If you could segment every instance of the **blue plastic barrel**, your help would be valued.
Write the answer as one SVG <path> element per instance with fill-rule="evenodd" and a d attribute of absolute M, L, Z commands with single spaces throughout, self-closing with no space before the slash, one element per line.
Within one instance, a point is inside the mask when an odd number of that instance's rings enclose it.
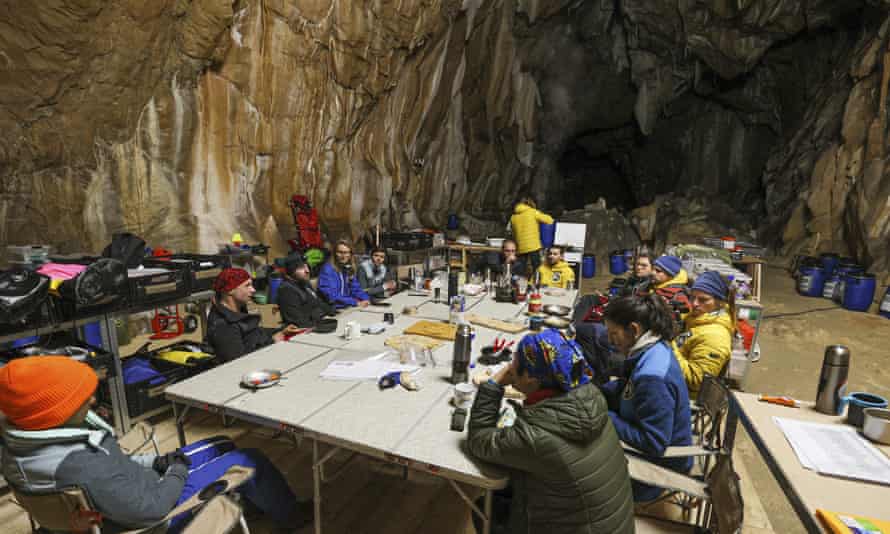
<path fill-rule="evenodd" d="M 879 314 L 886 318 L 890 319 L 890 286 L 888 286 L 885 291 L 879 310 Z"/>
<path fill-rule="evenodd" d="M 833 273 L 838 264 L 840 260 L 840 256 L 835 253 L 822 253 L 820 256 L 822 266 L 825 271 L 826 275 Z"/>
<path fill-rule="evenodd" d="M 627 266 L 624 251 L 619 250 L 617 251 L 613 251 L 610 255 L 610 273 L 614 275 L 619 275 L 624 274 L 627 270 Z"/>
<path fill-rule="evenodd" d="M 826 278 L 823 287 L 822 297 L 827 299 L 831 299 L 833 298 L 838 285 L 840 283 L 841 277 L 838 273 L 834 273 L 830 275 L 826 275 Z"/>
<path fill-rule="evenodd" d="M 843 307 L 848 310 L 864 312 L 868 310 L 872 303 L 876 288 L 876 280 L 874 275 L 870 273 L 857 273 L 851 274 L 846 277 L 843 301 Z"/>
<path fill-rule="evenodd" d="M 277 293 L 280 286 L 282 282 L 282 277 L 274 275 L 278 273 L 274 273 L 269 277 L 268 298 L 268 303 L 273 304 L 277 304 Z"/>
<path fill-rule="evenodd" d="M 11 347 L 12 348 L 17 348 L 29 345 L 35 343 L 39 340 L 39 336 L 28 336 L 30 337 L 21 338 L 13 341 Z"/>
<path fill-rule="evenodd" d="M 96 322 L 89 323 L 83 326 L 84 340 L 88 344 L 95 347 L 103 347 L 100 322 L 96 321 Z"/>
<path fill-rule="evenodd" d="M 793 274 L 793 278 L 798 279 L 801 273 L 801 270 L 806 267 L 821 266 L 821 262 L 818 258 L 810 256 L 802 256 L 798 262 L 797 267 Z"/>
<path fill-rule="evenodd" d="M 800 275 L 798 279 L 798 291 L 802 296 L 815 297 L 821 297 L 825 279 L 825 270 L 820 266 L 805 266 L 800 269 Z"/>
<path fill-rule="evenodd" d="M 555 224 L 540 223 L 539 226 L 541 243 L 544 248 L 552 246 L 554 244 L 555 230 Z"/>
<path fill-rule="evenodd" d="M 452 213 L 448 215 L 447 230 L 457 230 L 459 227 L 459 221 L 457 215 Z"/>
<path fill-rule="evenodd" d="M 833 300 L 839 304 L 843 304 L 847 276 L 851 274 L 860 273 L 864 271 L 863 267 L 855 263 L 855 261 L 849 258 L 841 258 L 835 270 L 835 274 L 839 275 L 839 280 L 835 286 L 833 294 Z"/>
<path fill-rule="evenodd" d="M 583 278 L 593 278 L 596 272 L 596 268 L 595 255 L 589 254 L 591 255 L 584 255 L 582 258 L 582 274 Z"/>

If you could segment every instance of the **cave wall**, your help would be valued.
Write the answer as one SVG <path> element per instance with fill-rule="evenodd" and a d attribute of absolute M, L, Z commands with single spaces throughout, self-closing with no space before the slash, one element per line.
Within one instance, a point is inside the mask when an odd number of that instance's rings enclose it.
<path fill-rule="evenodd" d="M 49 0 L 30 4 L 0 1 L 0 244 L 50 243 L 64 250 L 99 250 L 113 232 L 129 229 L 156 245 L 211 252 L 235 231 L 283 250 L 293 231 L 287 199 L 294 192 L 312 197 L 330 234 L 356 237 L 376 222 L 392 228 L 442 224 L 448 212 L 459 212 L 467 228 L 479 233 L 500 232 L 516 196 L 531 191 L 552 212 L 593 203 L 602 195 L 614 212 L 596 203 L 599 234 L 625 233 L 630 209 L 650 204 L 642 238 L 654 227 L 681 225 L 686 210 L 698 233 L 716 228 L 708 222 L 736 209 L 738 216 L 719 221 L 719 228 L 751 230 L 751 235 L 784 252 L 835 250 L 854 254 L 877 269 L 890 270 L 890 179 L 885 171 L 888 3 L 875 0 L 757 0 L 702 2 L 690 0 L 355 0 L 162 0 L 152 1 Z M 683 234 L 661 227 L 659 241 Z M 596 249 L 614 241 L 611 237 L 590 244 Z"/>

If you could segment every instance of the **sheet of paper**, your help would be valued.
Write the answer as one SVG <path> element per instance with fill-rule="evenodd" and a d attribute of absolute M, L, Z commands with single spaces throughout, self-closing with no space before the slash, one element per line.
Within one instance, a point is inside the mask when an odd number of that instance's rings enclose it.
<path fill-rule="evenodd" d="M 785 418 L 773 417 L 774 421 L 782 431 L 804 467 L 826 475 L 873 482 L 890 486 L 890 460 L 880 451 L 862 437 L 855 428 L 845 425 L 813 423 Z"/>
<path fill-rule="evenodd" d="M 334 380 L 376 380 L 382 376 L 391 372 L 404 372 L 402 371 L 414 372 L 418 370 L 420 366 L 414 365 L 400 364 L 396 362 L 387 361 L 379 358 L 374 358 L 358 361 L 346 361 L 336 360 L 331 362 L 320 374 L 322 378 Z"/>

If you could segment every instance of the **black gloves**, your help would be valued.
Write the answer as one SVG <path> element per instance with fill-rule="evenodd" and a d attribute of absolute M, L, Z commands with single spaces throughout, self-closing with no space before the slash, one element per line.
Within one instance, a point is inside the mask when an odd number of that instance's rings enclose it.
<path fill-rule="evenodd" d="M 182 464 L 189 468 L 190 464 L 190 461 L 186 454 L 179 449 L 166 454 L 157 456 L 153 462 L 152 467 L 156 472 L 162 475 L 172 466 L 177 463 Z"/>

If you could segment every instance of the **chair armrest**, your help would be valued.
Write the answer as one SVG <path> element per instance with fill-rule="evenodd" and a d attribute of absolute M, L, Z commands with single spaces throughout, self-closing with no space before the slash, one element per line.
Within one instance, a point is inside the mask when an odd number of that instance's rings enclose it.
<path fill-rule="evenodd" d="M 694 497 L 708 499 L 705 483 L 685 475 L 660 466 L 633 455 L 627 455 L 629 473 L 632 479 L 644 483 L 682 492 Z"/>
<path fill-rule="evenodd" d="M 223 494 L 229 493 L 237 488 L 252 477 L 254 473 L 254 469 L 248 467 L 233 465 L 213 483 L 220 481 L 225 481 L 226 487 L 220 492 Z M 164 522 L 184 512 L 189 511 L 213 499 L 205 500 L 201 498 L 201 492 L 197 492 L 188 499 L 173 509 L 165 516 Z"/>

